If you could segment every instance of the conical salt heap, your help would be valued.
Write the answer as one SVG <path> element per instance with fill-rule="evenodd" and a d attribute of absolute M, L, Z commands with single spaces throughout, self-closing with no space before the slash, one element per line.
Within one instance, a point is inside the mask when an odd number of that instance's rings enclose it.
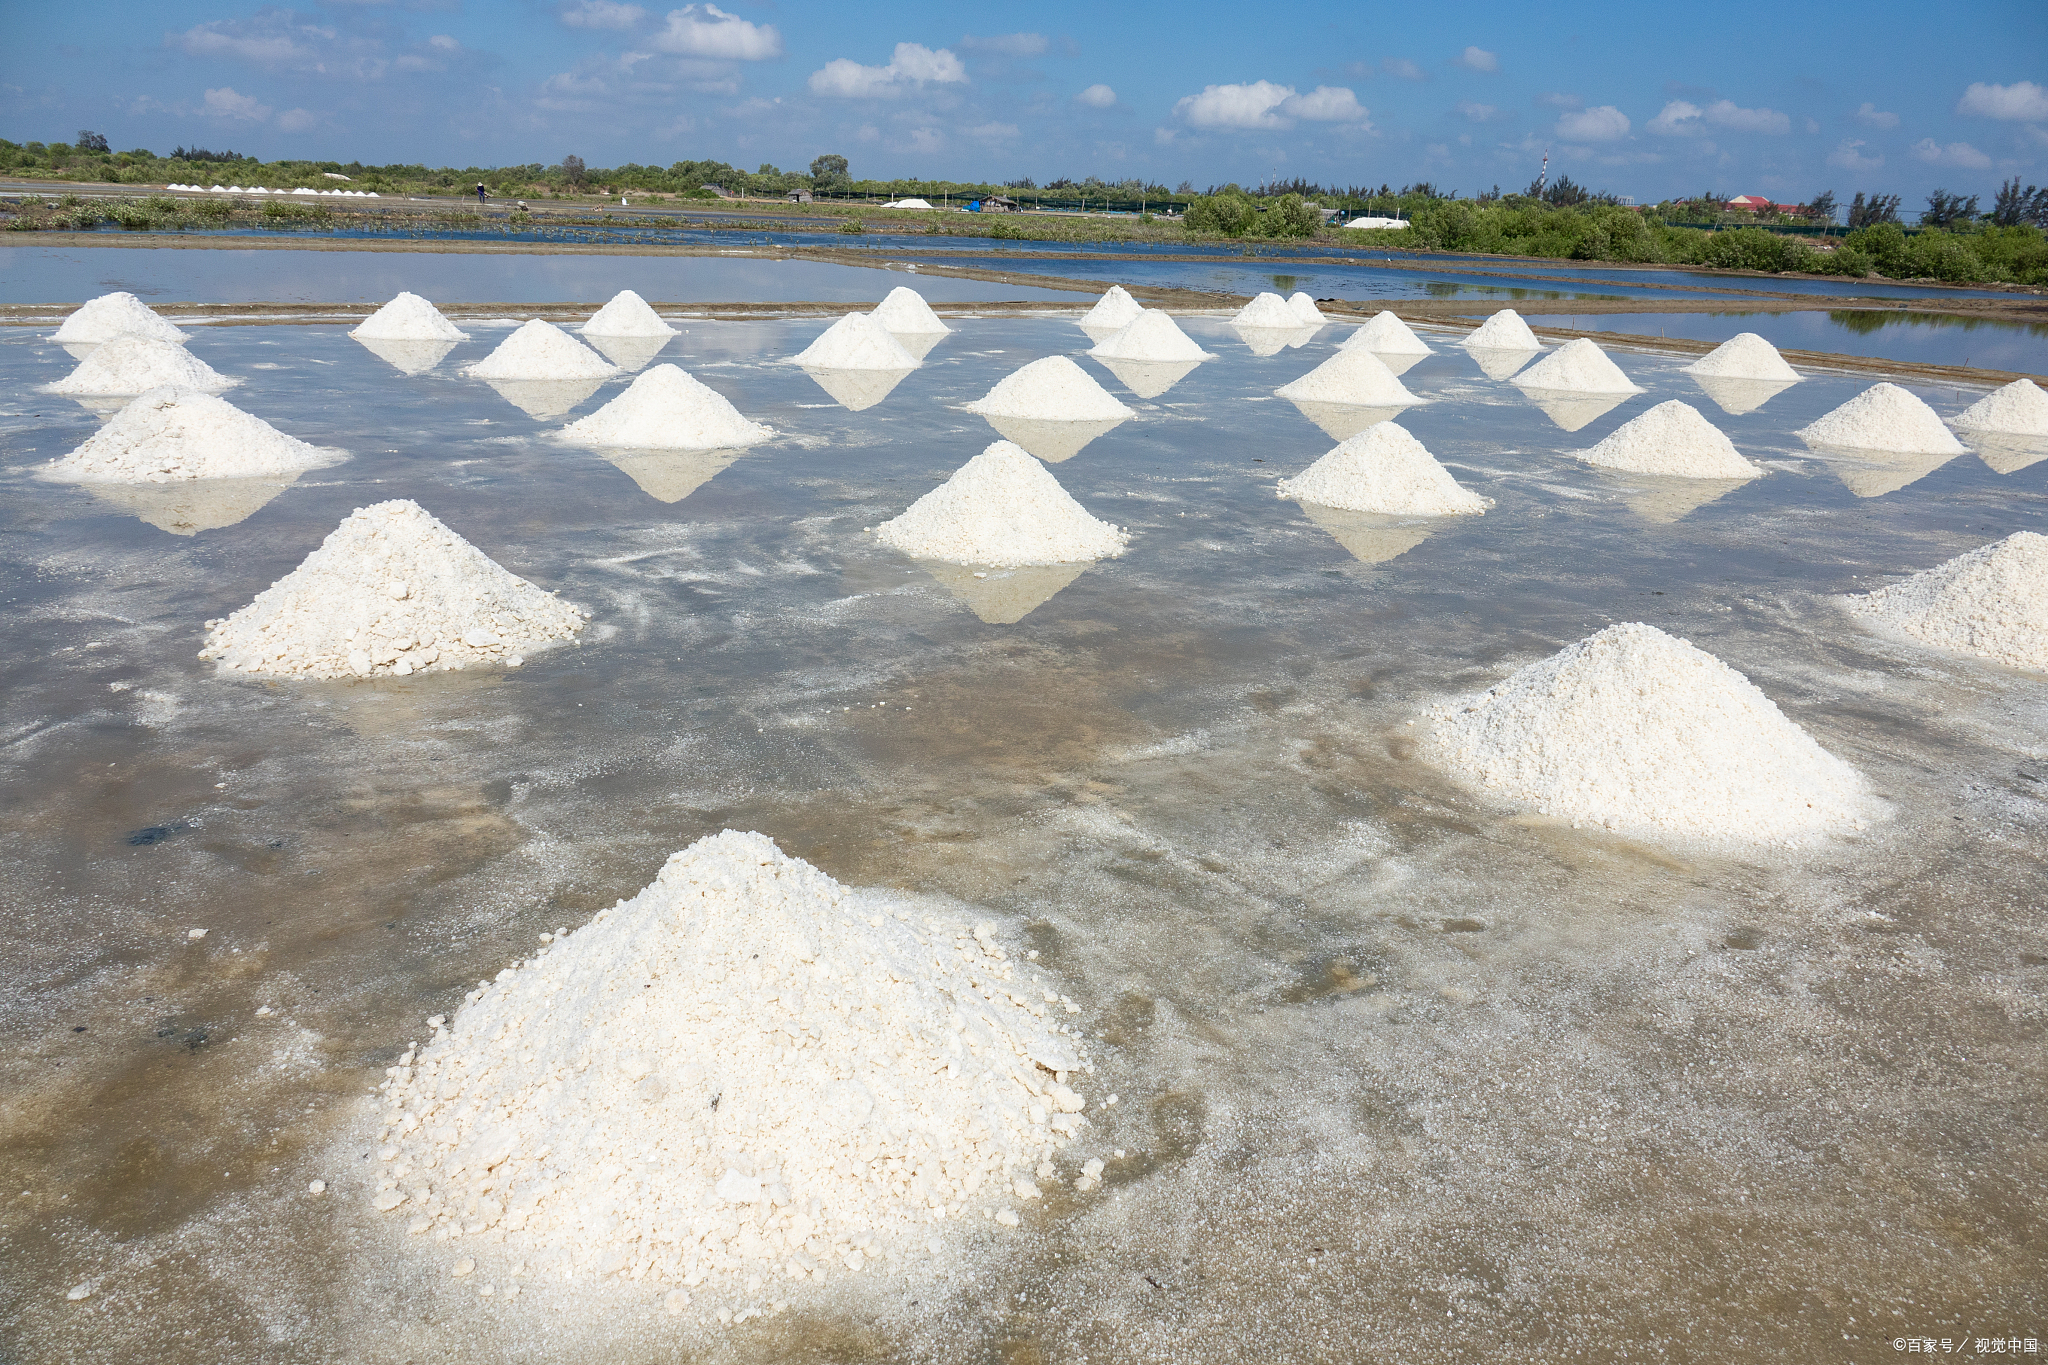
<path fill-rule="evenodd" d="M 1161 310 L 1145 309 L 1139 316 L 1111 337 L 1092 348 L 1089 354 L 1100 359 L 1113 359 L 1153 363 L 1162 362 L 1204 361 L 1215 358 L 1204 351 L 1180 329 L 1169 314 Z M 1288 326 L 1296 325 L 1290 320 Z"/>
<path fill-rule="evenodd" d="M 510 573 L 410 500 L 394 500 L 354 511 L 297 567 L 226 619 L 207 622 L 207 643 L 199 658 L 218 660 L 223 670 L 302 678 L 387 676 L 523 662 L 522 654 L 572 637 L 583 628 L 588 614 Z"/>
<path fill-rule="evenodd" d="M 455 326 L 427 299 L 409 292 L 401 292 L 350 332 L 350 336 L 360 340 L 457 342 L 468 339 L 467 334 Z"/>
<path fill-rule="evenodd" d="M 1880 622 L 1933 647 L 1994 660 L 2016 668 L 2048 673 L 2048 535 L 2020 531 L 2000 541 L 1975 549 L 1936 567 L 1865 595 L 1846 598 L 1844 603 L 1852 613 Z"/>
<path fill-rule="evenodd" d="M 625 391 L 591 415 L 565 427 L 557 434 L 562 440 L 587 447 L 706 450 L 750 446 L 772 437 L 773 429 L 745 419 L 727 399 L 673 364 L 662 364 L 640 375 Z"/>
<path fill-rule="evenodd" d="M 1302 326 L 1302 320 L 1280 295 L 1270 292 L 1264 292 L 1257 295 L 1237 312 L 1231 320 L 1236 326 L 1274 329 L 1297 330 Z"/>
<path fill-rule="evenodd" d="M 734 1323 L 778 1309 L 793 1280 L 828 1280 L 896 1269 L 936 1251 L 951 1227 L 977 1238 L 1019 1224 L 1018 1209 L 1041 1194 L 1032 1175 L 1085 1125 L 1084 1056 L 1049 980 L 998 939 L 994 923 L 973 924 L 888 891 L 847 888 L 759 834 L 725 830 L 670 856 L 651 883 L 482 985 L 422 1049 L 405 1051 L 380 1090 L 381 1114 L 364 1136 L 391 1149 L 371 1206 L 414 1234 L 423 1248 L 498 1284 L 522 1261 L 533 1275 L 603 1281 Z"/>
<path fill-rule="evenodd" d="M 1563 392 L 1605 394 L 1642 392 L 1594 342 L 1584 337 L 1569 341 L 1510 380 L 1518 387 Z"/>
<path fill-rule="evenodd" d="M 1340 349 L 1363 349 L 1379 355 L 1429 355 L 1431 350 L 1403 320 L 1390 311 L 1381 311 L 1353 332 L 1342 344 Z"/>
<path fill-rule="evenodd" d="M 1297 291 L 1287 298 L 1288 305 L 1302 325 L 1310 327 L 1319 327 L 1325 324 L 1328 320 L 1318 307 L 1314 297 L 1303 291 Z"/>
<path fill-rule="evenodd" d="M 1710 378 L 1777 381 L 1784 383 L 1799 382 L 1800 376 L 1782 358 L 1776 348 L 1761 335 L 1743 331 L 1698 360 L 1682 368 L 1683 373 Z"/>
<path fill-rule="evenodd" d="M 1483 515 L 1488 501 L 1462 488 L 1420 442 L 1397 423 L 1384 421 L 1334 447 L 1300 475 L 1277 482 L 1277 496 L 1349 511 L 1399 515 Z"/>
<path fill-rule="evenodd" d="M 1765 471 L 1740 455 L 1728 437 L 1688 404 L 1673 400 L 1661 403 L 1629 421 L 1593 447 L 1578 453 L 1580 458 L 1594 465 L 1637 473 L 1717 480 L 1755 478 Z"/>
<path fill-rule="evenodd" d="M 1524 320 L 1512 309 L 1504 309 L 1492 315 L 1479 327 L 1465 337 L 1461 344 L 1468 349 L 1521 350 L 1534 350 L 1542 348 L 1540 342 Z"/>
<path fill-rule="evenodd" d="M 1080 320 L 1080 325 L 1085 329 L 1119 330 L 1134 321 L 1144 309 L 1121 285 L 1112 285 Z"/>
<path fill-rule="evenodd" d="M 1129 533 L 1090 516 L 1061 486 L 1045 466 L 1009 441 L 996 441 L 899 516 L 875 528 L 876 539 L 911 556 L 972 565 L 998 567 L 1086 562 L 1121 554 Z"/>
<path fill-rule="evenodd" d="M 2030 378 L 2012 382 L 1988 394 L 1953 419 L 1953 425 L 1959 429 L 1990 434 L 2048 437 L 2048 392 Z"/>
<path fill-rule="evenodd" d="M 1887 382 L 1876 384 L 1797 432 L 1810 445 L 1910 454 L 1958 454 L 1965 449 L 1926 403 L 1904 388 Z"/>
<path fill-rule="evenodd" d="M 988 417 L 1090 422 L 1128 419 L 1134 411 L 1119 401 L 1067 356 L 1053 356 L 1034 361 L 1003 378 L 983 398 L 964 405 L 964 410 Z"/>
<path fill-rule="evenodd" d="M 320 449 L 286 434 L 217 397 L 191 389 L 160 388 L 137 397 L 77 448 L 42 471 L 42 477 L 65 482 L 124 482 L 167 483 L 206 479 L 290 476 L 345 460 L 345 452 Z"/>
<path fill-rule="evenodd" d="M 661 319 L 639 294 L 627 288 L 619 292 L 581 326 L 580 333 L 589 336 L 649 338 L 675 336 L 678 330 Z"/>
<path fill-rule="evenodd" d="M 557 381 L 602 379 L 618 372 L 615 366 L 561 329 L 541 319 L 528 319 L 485 358 L 468 369 L 469 375 L 482 379 Z"/>
<path fill-rule="evenodd" d="M 921 364 L 881 323 L 868 314 L 851 313 L 843 316 L 822 333 L 803 351 L 792 358 L 792 362 L 807 369 L 901 371 L 916 369 Z"/>
<path fill-rule="evenodd" d="M 1795 845 L 1863 827 L 1886 813 L 1859 772 L 1823 749 L 1742 675 L 1690 644 L 1642 623 L 1612 626 L 1514 674 L 1485 693 L 1451 700 L 1427 713 L 1426 754 L 1496 798 L 1533 807 L 1544 815 L 1634 836 L 1673 840 Z"/>
<path fill-rule="evenodd" d="M 1411 393 L 1378 357 L 1366 349 L 1338 350 L 1309 373 L 1276 390 L 1276 395 L 1300 403 L 1334 403 L 1373 407 L 1401 408 L 1429 401 Z"/>
<path fill-rule="evenodd" d="M 870 315 L 892 334 L 922 336 L 951 333 L 951 329 L 943 322 L 919 293 L 907 287 L 899 286 L 892 289 Z"/>
<path fill-rule="evenodd" d="M 150 309 L 131 293 L 123 291 L 97 297 L 70 314 L 51 337 L 54 342 L 65 345 L 101 344 L 126 336 L 136 336 L 181 345 L 186 339 L 185 333 Z"/>
<path fill-rule="evenodd" d="M 137 395 L 168 386 L 216 393 L 242 381 L 221 375 L 180 345 L 138 336 L 120 336 L 99 346 L 66 377 L 46 387 L 49 392 L 67 395 Z"/>

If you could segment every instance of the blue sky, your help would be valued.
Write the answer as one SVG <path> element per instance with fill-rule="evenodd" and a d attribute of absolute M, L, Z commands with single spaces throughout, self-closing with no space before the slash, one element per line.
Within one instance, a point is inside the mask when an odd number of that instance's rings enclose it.
<path fill-rule="evenodd" d="M 1008 179 L 1018 176 L 1255 183 L 1275 174 L 1340 184 L 1427 181 L 1464 192 L 1526 185 L 1548 147 L 1554 172 L 1645 201 L 1708 189 L 1800 200 L 1820 189 L 1897 191 L 1914 207 L 1935 186 L 1988 196 L 2007 175 L 2048 182 L 2048 7 L 2037 0 L 1934 6 L 1875 0 L 1854 8 L 1731 0 L 1704 6 L 1473 4 L 1453 6 L 1175 4 L 794 3 L 632 4 L 619 0 L 312 0 L 296 5 L 101 2 L 91 5 L 9 5 L 0 65 L 0 134 L 16 141 L 69 139 L 81 126 L 106 133 L 117 148 L 199 143 L 262 155 L 468 165 L 583 158 L 592 165 L 705 158 L 799 169 L 822 151 L 848 155 L 856 175 Z"/>

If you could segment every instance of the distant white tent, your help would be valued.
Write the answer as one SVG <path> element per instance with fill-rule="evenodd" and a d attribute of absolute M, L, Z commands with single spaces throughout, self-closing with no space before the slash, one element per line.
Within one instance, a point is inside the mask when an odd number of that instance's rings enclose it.
<path fill-rule="evenodd" d="M 1343 225 L 1348 229 L 1404 229 L 1410 226 L 1409 220 L 1377 216 L 1363 216 L 1354 219 Z"/>

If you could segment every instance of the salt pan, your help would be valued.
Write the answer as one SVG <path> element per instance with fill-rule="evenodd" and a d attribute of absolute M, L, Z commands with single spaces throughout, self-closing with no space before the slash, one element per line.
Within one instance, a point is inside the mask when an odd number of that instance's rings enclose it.
<path fill-rule="evenodd" d="M 1119 330 L 1134 321 L 1144 309 L 1121 285 L 1112 285 L 1080 320 L 1082 328 Z"/>
<path fill-rule="evenodd" d="M 98 347 L 65 378 L 48 386 L 48 392 L 69 395 L 135 395 L 169 386 L 217 393 L 242 381 L 221 375 L 178 344 L 136 336 L 121 336 Z"/>
<path fill-rule="evenodd" d="M 1905 389 L 1887 382 L 1876 384 L 1797 432 L 1810 445 L 1916 454 L 1957 454 L 1965 449 L 1926 403 Z"/>
<path fill-rule="evenodd" d="M 936 314 L 921 295 L 908 287 L 898 286 L 893 289 L 870 315 L 891 333 L 922 336 L 948 333 L 952 330 Z"/>
<path fill-rule="evenodd" d="M 1742 332 L 1723 343 L 1705 356 L 1682 369 L 1683 373 L 1711 378 L 1765 380 L 1787 383 L 1799 381 L 1800 377 L 1782 358 L 1776 348 L 1759 334 Z"/>
<path fill-rule="evenodd" d="M 1375 407 L 1405 407 L 1428 401 L 1410 392 L 1384 363 L 1371 352 L 1363 349 L 1338 350 L 1312 371 L 1275 391 L 1278 396 L 1299 402 L 1338 403 Z"/>
<path fill-rule="evenodd" d="M 704 450 L 750 446 L 773 436 L 772 428 L 745 419 L 727 399 L 673 364 L 662 364 L 640 375 L 627 389 L 596 412 L 562 429 L 558 438 L 575 444 L 597 447 Z"/>
<path fill-rule="evenodd" d="M 1402 319 L 1390 311 L 1382 311 L 1351 333 L 1339 349 L 1363 349 L 1380 355 L 1429 355 L 1432 350 Z"/>
<path fill-rule="evenodd" d="M 1287 303 L 1298 319 L 1304 326 L 1319 327 L 1328 320 L 1318 307 L 1315 299 L 1306 292 L 1297 291 L 1288 298 Z"/>
<path fill-rule="evenodd" d="M 1701 479 L 1749 479 L 1763 474 L 1763 469 L 1741 456 L 1727 436 L 1694 409 L 1681 401 L 1662 402 L 1628 422 L 1578 457 L 1592 464 L 1631 472 Z"/>
<path fill-rule="evenodd" d="M 348 334 L 358 339 L 409 342 L 456 342 L 468 339 L 467 335 L 446 318 L 429 300 L 409 292 L 401 292 Z"/>
<path fill-rule="evenodd" d="M 1089 354 L 1100 359 L 1115 359 L 1142 362 L 1197 362 L 1215 358 L 1205 352 L 1180 329 L 1171 316 L 1161 310 L 1145 309 L 1139 316 L 1111 337 L 1092 348 Z M 1296 325 L 1290 317 L 1288 327 Z"/>
<path fill-rule="evenodd" d="M 590 336 L 649 338 L 675 336 L 678 330 L 662 320 L 635 290 L 626 289 L 619 292 L 581 326 L 580 333 Z"/>
<path fill-rule="evenodd" d="M 1526 350 L 1540 349 L 1541 344 L 1527 324 L 1513 309 L 1504 309 L 1492 315 L 1479 327 L 1467 335 L 1461 344 L 1469 349 Z"/>
<path fill-rule="evenodd" d="M 2000 541 L 1975 549 L 1936 567 L 1865 595 L 1844 599 L 1849 611 L 1893 628 L 1934 647 L 1991 659 L 2016 668 L 2048 673 L 2048 535 L 2020 531 Z"/>
<path fill-rule="evenodd" d="M 913 557 L 998 567 L 1085 562 L 1121 554 L 1129 533 L 1090 516 L 1063 488 L 1044 465 L 1008 441 L 996 441 L 899 516 L 874 529 L 876 539 Z"/>
<path fill-rule="evenodd" d="M 841 317 L 791 361 L 806 368 L 857 370 L 908 371 L 919 367 L 920 362 L 906 350 L 884 326 L 868 314 L 851 313 Z"/>
<path fill-rule="evenodd" d="M 479 379 L 557 381 L 602 379 L 617 373 L 616 367 L 561 329 L 541 319 L 529 319 L 480 362 L 470 367 L 467 373 Z"/>
<path fill-rule="evenodd" d="M 1067 356 L 1053 356 L 1034 361 L 1005 377 L 981 399 L 964 405 L 965 410 L 984 416 L 1069 421 L 1123 420 L 1133 415 L 1133 410 L 1112 396 L 1084 370 Z"/>
<path fill-rule="evenodd" d="M 125 336 L 137 336 L 180 345 L 186 340 L 185 333 L 147 307 L 131 292 L 115 292 L 93 299 L 69 315 L 53 335 L 52 341 L 65 345 L 101 344 Z"/>
<path fill-rule="evenodd" d="M 345 460 L 345 452 L 318 448 L 290 436 L 217 397 L 194 390 L 162 387 L 137 397 L 81 445 L 43 470 L 43 477 L 66 482 L 131 482 L 164 483 L 196 479 L 240 478 L 296 474 Z"/>
<path fill-rule="evenodd" d="M 1257 295 L 1233 316 L 1232 321 L 1236 326 L 1294 330 L 1301 328 L 1302 319 L 1278 293 L 1265 292 Z"/>
<path fill-rule="evenodd" d="M 1420 442 L 1400 425 L 1390 421 L 1380 423 L 1335 447 L 1298 476 L 1278 481 L 1277 496 L 1349 511 L 1402 515 L 1483 515 L 1488 501 L 1462 488 Z"/>
<path fill-rule="evenodd" d="M 1596 344 L 1584 337 L 1566 343 L 1509 381 L 1519 387 L 1564 392 L 1610 394 L 1642 392 Z"/>
<path fill-rule="evenodd" d="M 1987 394 L 1952 420 L 1958 429 L 2008 435 L 2048 437 L 2048 395 L 2036 381 L 2021 378 Z"/>

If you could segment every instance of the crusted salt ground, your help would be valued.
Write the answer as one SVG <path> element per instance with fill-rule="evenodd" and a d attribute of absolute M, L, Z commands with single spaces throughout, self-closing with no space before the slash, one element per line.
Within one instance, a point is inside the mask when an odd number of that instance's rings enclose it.
<path fill-rule="evenodd" d="M 1378 357 L 1366 349 L 1338 350 L 1313 370 L 1275 391 L 1277 396 L 1299 402 L 1338 403 L 1375 407 L 1406 407 L 1429 401 L 1411 393 Z"/>
<path fill-rule="evenodd" d="M 179 344 L 137 336 L 120 336 L 99 346 L 66 377 L 46 387 L 49 392 L 68 395 L 136 395 L 169 386 L 217 393 L 242 381 L 221 375 Z"/>
<path fill-rule="evenodd" d="M 1425 754 L 1489 794 L 1573 823 L 1597 825 L 1623 834 L 1682 841 L 1796 845 L 1859 828 L 1887 813 L 1859 772 L 1827 752 L 1742 675 L 1688 642 L 1641 623 L 1616 624 L 1520 670 L 1483 694 L 1455 699 L 1426 713 Z"/>
<path fill-rule="evenodd" d="M 1868 594 L 1843 599 L 1850 612 L 1890 627 L 1933 647 L 1986 658 L 2017 668 L 2048 673 L 2048 535 L 2020 531 L 2000 541 L 1972 550 L 1939 566 Z"/>
<path fill-rule="evenodd" d="M 1288 305 L 1303 326 L 1318 327 L 1327 322 L 1327 318 L 1318 307 L 1315 298 L 1303 291 L 1295 291 L 1287 300 Z"/>
<path fill-rule="evenodd" d="M 1144 309 L 1121 285 L 1112 285 L 1080 320 L 1080 325 L 1085 328 L 1105 329 L 1120 329 L 1135 320 Z"/>
<path fill-rule="evenodd" d="M 893 334 L 924 336 L 949 333 L 952 329 L 943 322 L 919 293 L 905 286 L 896 286 L 872 312 L 871 316 Z"/>
<path fill-rule="evenodd" d="M 1092 348 L 1089 354 L 1099 359 L 1113 359 L 1152 363 L 1161 362 L 1203 361 L 1215 358 L 1203 350 L 1179 328 L 1170 315 L 1161 310 L 1145 309 L 1139 316 L 1115 334 Z M 1292 327 L 1299 325 L 1290 317 L 1285 326 Z"/>
<path fill-rule="evenodd" d="M 77 345 L 105 343 L 124 336 L 138 336 L 180 345 L 186 340 L 185 333 L 150 309 L 131 293 L 123 291 L 97 297 L 70 314 L 53 335 L 52 340 L 59 344 Z"/>
<path fill-rule="evenodd" d="M 268 423 L 212 395 L 191 389 L 159 388 L 137 397 L 77 448 L 42 471 L 43 477 L 66 482 L 175 482 L 187 480 L 291 475 L 340 462 L 346 452 L 321 449 L 277 430 Z"/>
<path fill-rule="evenodd" d="M 1278 481 L 1277 496 L 1343 510 L 1398 515 L 1482 515 L 1489 502 L 1461 487 L 1418 440 L 1398 424 L 1387 420 L 1332 448 L 1299 476 Z"/>
<path fill-rule="evenodd" d="M 408 675 L 414 672 L 521 663 L 525 653 L 571 638 L 584 627 L 587 613 L 507 571 L 411 500 L 394 500 L 355 510 L 296 568 L 227 618 L 206 622 L 208 636 L 199 658 L 217 660 L 223 670 L 309 678 Z"/>
<path fill-rule="evenodd" d="M 1133 410 L 1119 401 L 1068 356 L 1053 356 L 1034 361 L 1003 378 L 983 398 L 964 405 L 964 410 L 987 417 L 1074 421 L 1122 420 L 1134 415 Z"/>
<path fill-rule="evenodd" d="M 1531 350 L 1540 349 L 1541 344 L 1527 324 L 1513 309 L 1504 309 L 1487 318 L 1483 324 L 1466 336 L 1461 344 L 1468 349 Z"/>
<path fill-rule="evenodd" d="M 920 363 L 883 325 L 868 314 L 853 313 L 842 316 L 793 359 L 792 363 L 809 368 L 859 370 L 904 371 L 918 368 Z"/>
<path fill-rule="evenodd" d="M 620 291 L 578 329 L 583 335 L 614 337 L 666 337 L 676 335 L 678 330 L 661 319 L 636 291 L 627 289 Z"/>
<path fill-rule="evenodd" d="M 2033 380 L 2021 378 L 1987 394 L 1952 420 L 1955 428 L 1996 434 L 2048 437 L 2048 394 Z"/>
<path fill-rule="evenodd" d="M 1926 403 L 1904 388 L 1882 381 L 1826 414 L 1796 433 L 1811 445 L 1915 454 L 1957 454 L 1965 449 Z"/>
<path fill-rule="evenodd" d="M 1281 295 L 1264 291 L 1256 296 L 1236 313 L 1231 320 L 1236 326 L 1294 330 L 1302 326 L 1302 320 Z"/>
<path fill-rule="evenodd" d="M 1798 383 L 1800 376 L 1781 356 L 1775 347 L 1760 335 L 1744 331 L 1731 338 L 1700 359 L 1682 368 L 1683 373 L 1714 378 L 1763 380 Z"/>
<path fill-rule="evenodd" d="M 348 334 L 360 340 L 455 342 L 466 340 L 468 335 L 453 324 L 427 299 L 409 292 L 401 292 Z"/>
<path fill-rule="evenodd" d="M 482 379 L 565 381 L 599 379 L 616 374 L 616 367 L 565 331 L 541 319 L 529 319 L 481 361 L 468 368 L 469 375 Z"/>
<path fill-rule="evenodd" d="M 1514 376 L 1511 382 L 1519 387 L 1581 393 L 1629 393 L 1642 392 L 1598 346 L 1589 339 L 1579 338 L 1567 343 Z"/>
<path fill-rule="evenodd" d="M 1085 1125 L 1081 1075 L 1091 1068 L 1065 1018 L 1075 1006 L 1003 947 L 994 930 L 889 892 L 849 889 L 759 834 L 725 830 L 672 855 L 649 886 L 496 974 L 422 1045 L 409 1046 L 380 1087 L 377 1187 L 369 1202 L 458 1269 L 524 1261 L 532 1273 L 614 1283 L 637 1294 L 667 1284 L 670 1305 L 696 1297 L 741 1308 L 734 1322 L 780 1304 L 796 1280 L 828 1281 L 935 1251 L 948 1223 L 982 1229 L 1015 1226 L 1024 1201 L 1042 1197 L 1033 1174 Z"/>
<path fill-rule="evenodd" d="M 712 449 L 749 446 L 772 437 L 773 429 L 744 418 L 728 400 L 674 364 L 662 364 L 642 373 L 625 391 L 591 415 L 569 425 L 558 433 L 559 439 L 584 446 L 653 449 Z"/>
<path fill-rule="evenodd" d="M 1765 471 L 1742 456 L 1727 437 L 1695 409 L 1679 400 L 1663 402 L 1634 418 L 1588 450 L 1578 452 L 1578 457 L 1594 465 L 1631 472 L 1701 479 L 1749 479 L 1760 475 Z"/>
<path fill-rule="evenodd" d="M 873 529 L 877 540 L 914 557 L 981 566 L 1002 567 L 1083 562 L 1120 555 L 1129 539 L 1128 532 L 1091 516 L 1061 486 L 1046 466 L 1009 441 L 996 441 L 954 473 L 946 482 L 917 500 L 903 514 Z"/>
<path fill-rule="evenodd" d="M 1383 355 L 1429 355 L 1432 350 L 1404 321 L 1390 311 L 1381 311 L 1351 333 L 1339 349 L 1361 349 Z"/>

